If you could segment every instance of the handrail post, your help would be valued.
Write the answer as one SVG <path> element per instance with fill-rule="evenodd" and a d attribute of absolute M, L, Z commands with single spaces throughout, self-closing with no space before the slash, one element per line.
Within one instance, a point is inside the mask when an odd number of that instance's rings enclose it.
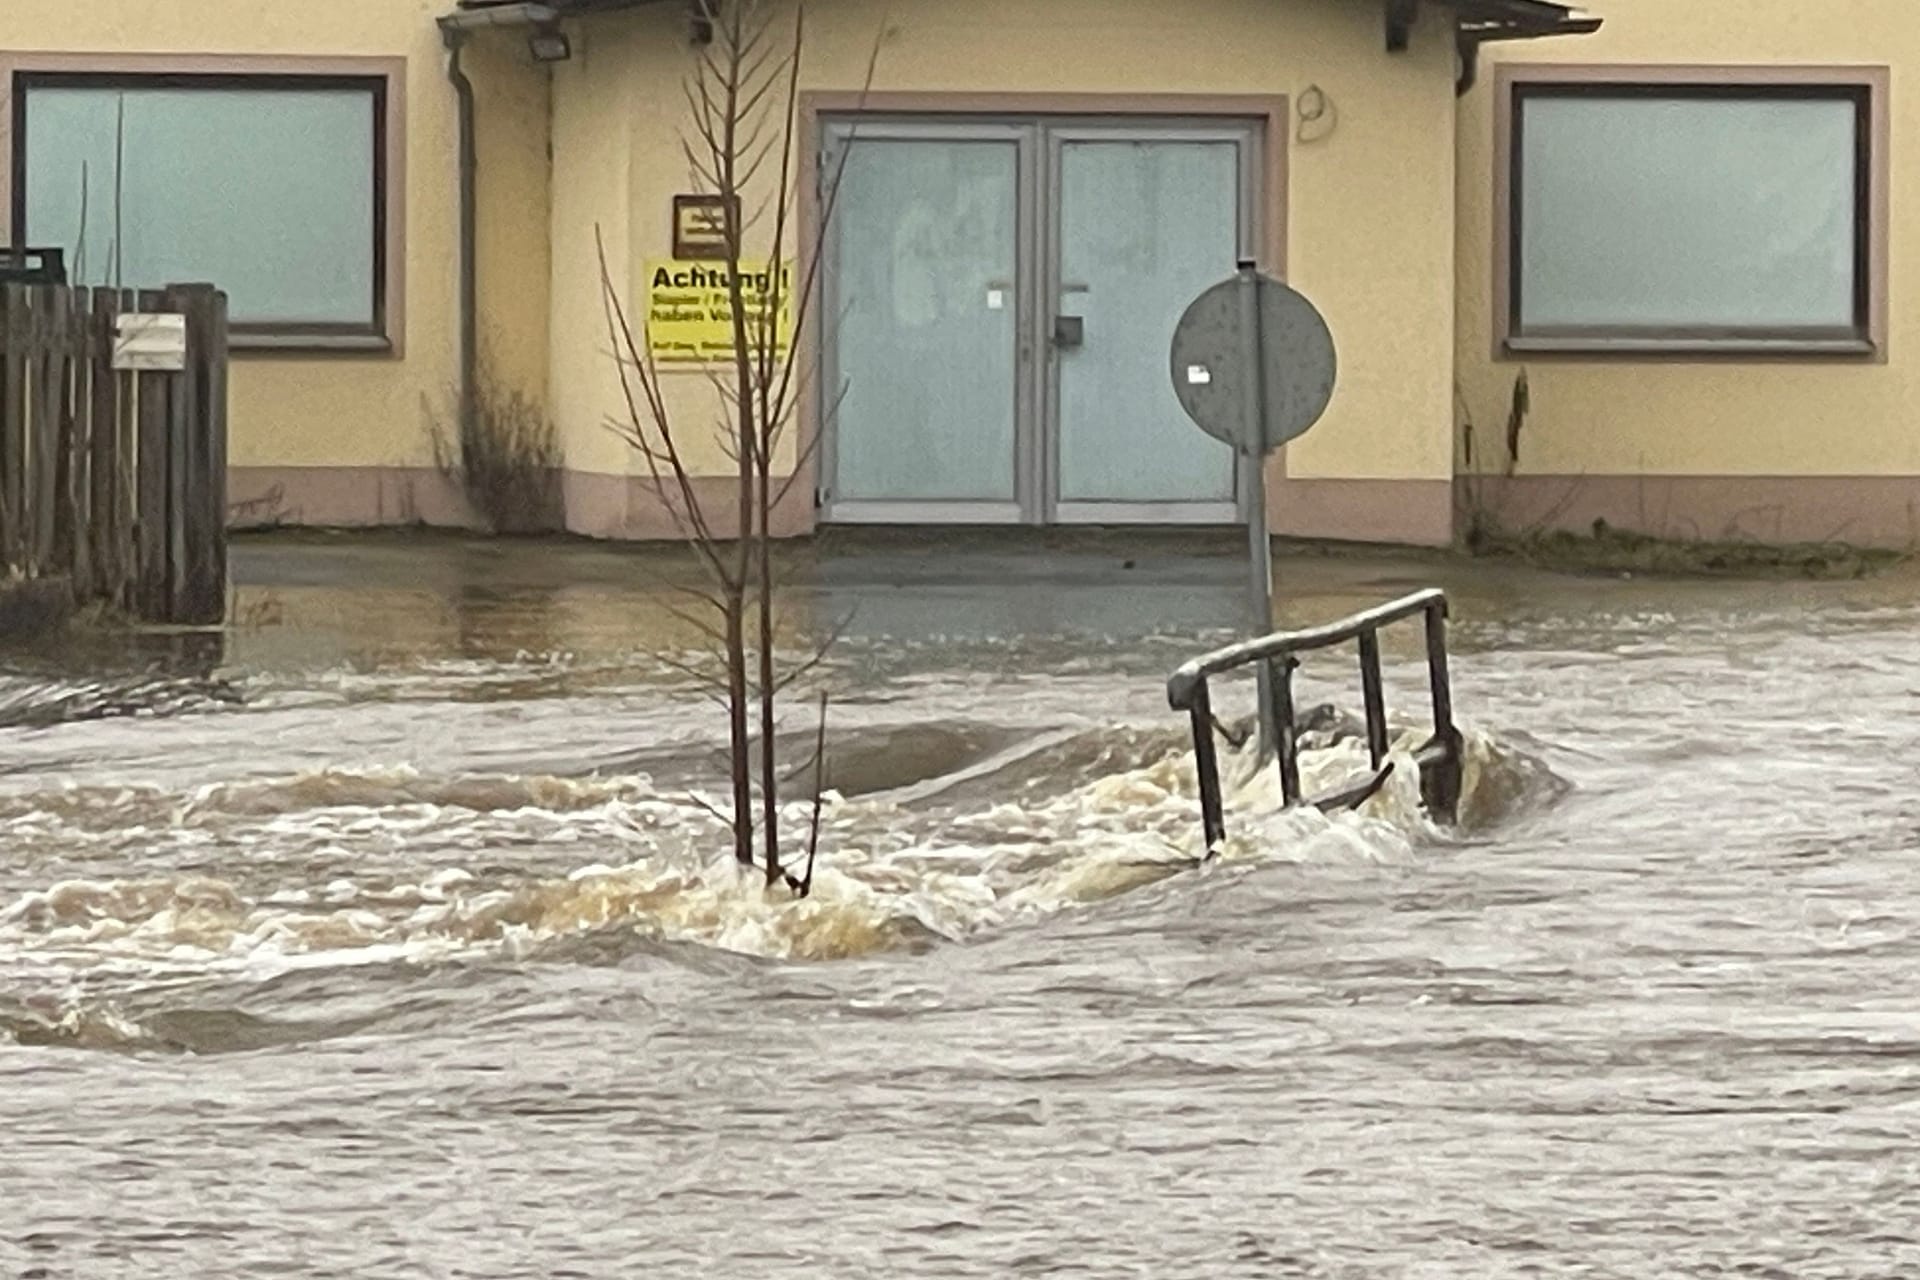
<path fill-rule="evenodd" d="M 1388 730 L 1385 714 L 1380 650 L 1377 630 L 1367 629 L 1358 637 L 1358 641 L 1368 746 L 1371 764 L 1374 769 L 1379 769 L 1385 760 L 1389 749 Z"/>
<path fill-rule="evenodd" d="M 1461 737 L 1455 724 L 1451 692 L 1446 630 L 1446 604 L 1439 600 L 1426 609 L 1425 634 L 1434 722 L 1435 739 L 1442 747 L 1446 762 L 1425 781 L 1427 807 L 1439 820 L 1455 822 L 1463 783 L 1464 763 Z"/>
<path fill-rule="evenodd" d="M 1213 736 L 1212 711 L 1208 682 L 1203 678 L 1194 689 L 1190 711 L 1194 739 L 1196 772 L 1202 812 L 1206 855 L 1210 857 L 1225 838 L 1224 817 L 1216 749 Z"/>
<path fill-rule="evenodd" d="M 1275 735 L 1275 746 L 1284 804 L 1291 807 L 1302 799 L 1292 684 L 1293 672 L 1298 664 L 1291 656 L 1266 661 L 1261 665 L 1269 674 Z"/>

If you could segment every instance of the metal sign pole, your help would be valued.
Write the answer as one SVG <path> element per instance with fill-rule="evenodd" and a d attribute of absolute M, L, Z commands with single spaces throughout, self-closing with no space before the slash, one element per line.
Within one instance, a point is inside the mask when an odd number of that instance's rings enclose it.
<path fill-rule="evenodd" d="M 1264 478 L 1264 459 L 1288 442 L 1301 436 L 1323 416 L 1333 396 L 1338 361 L 1333 337 L 1324 317 L 1306 296 L 1260 271 L 1254 261 L 1240 260 L 1235 274 L 1203 291 L 1187 308 L 1174 332 L 1169 354 L 1173 387 L 1183 409 L 1203 432 L 1235 450 L 1239 462 L 1250 554 L 1247 620 L 1256 639 L 1273 631 L 1273 567 Z M 1263 759 L 1272 756 L 1291 727 L 1280 722 L 1293 713 L 1281 704 L 1272 666 L 1262 661 L 1259 665 L 1259 748 Z"/>
<path fill-rule="evenodd" d="M 1238 263 L 1242 333 L 1245 347 L 1241 363 L 1246 431 L 1241 458 L 1247 477 L 1244 487 L 1250 554 L 1249 613 L 1254 639 L 1272 631 L 1272 558 L 1263 467 L 1266 454 L 1266 400 L 1263 321 L 1260 299 L 1261 284 L 1256 262 L 1244 259 Z M 1263 761 L 1275 750 L 1280 735 L 1272 695 L 1270 666 L 1263 662 L 1257 666 L 1259 751 Z"/>

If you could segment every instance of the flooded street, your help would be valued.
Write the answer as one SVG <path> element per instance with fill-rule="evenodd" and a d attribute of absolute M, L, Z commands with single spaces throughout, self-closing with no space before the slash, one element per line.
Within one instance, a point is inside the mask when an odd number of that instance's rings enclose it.
<path fill-rule="evenodd" d="M 835 629 L 832 775 L 816 897 L 796 904 L 741 883 L 709 813 L 721 723 L 676 662 L 690 645 L 646 554 L 591 546 L 309 539 L 250 540 L 236 547 L 237 621 L 219 648 L 97 646 L 0 658 L 0 1174 L 0 1276 L 714 1276 L 1909 1277 L 1920 1273 L 1920 811 L 1911 764 L 1920 750 L 1920 576 L 1847 583 L 1665 583 L 1355 556 L 1283 563 L 1284 621 L 1321 621 L 1430 583 L 1453 594 L 1456 700 L 1473 746 L 1464 831 L 1435 829 L 1394 784 L 1358 816 L 1280 813 L 1270 777 L 1241 778 L 1224 858 L 1200 871 L 1190 748 L 1163 679 L 1237 617 L 1240 561 L 1179 546 L 1033 553 L 896 544 L 805 558 L 789 629 L 796 647 Z M 1413 724 L 1426 712 L 1413 634 L 1389 634 L 1389 707 Z M 1301 698 L 1359 709 L 1350 658 L 1310 659 Z M 1309 771 L 1331 779 L 1364 755 L 1349 741 L 1310 754 Z"/>

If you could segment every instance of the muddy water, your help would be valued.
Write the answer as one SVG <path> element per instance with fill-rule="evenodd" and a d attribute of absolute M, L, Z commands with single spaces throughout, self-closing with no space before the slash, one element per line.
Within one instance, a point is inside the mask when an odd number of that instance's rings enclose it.
<path fill-rule="evenodd" d="M 1920 1273 L 1920 892 L 1913 578 L 1827 586 L 1646 584 L 1360 560 L 1288 565 L 1288 615 L 1317 619 L 1436 578 L 1456 594 L 1459 699 L 1474 731 L 1471 823 L 1437 831 L 1402 788 L 1339 820 L 1278 813 L 1270 778 L 1239 775 L 1227 857 L 1197 872 L 1190 766 L 1158 681 L 1233 608 L 1232 560 L 1096 548 L 1042 558 L 893 548 L 807 560 L 788 634 L 846 633 L 833 661 L 835 744 L 819 893 L 798 905 L 741 884 L 698 797 L 710 789 L 714 722 L 677 666 L 688 647 L 645 563 L 595 549 L 263 542 L 241 549 L 238 623 L 223 642 L 11 655 L 0 687 L 0 971 L 0 1274 L 28 1276 L 1088 1275 L 1901 1277 Z M 1352 703 L 1336 663 L 1308 668 L 1308 699 Z M 1358 755 L 1345 741 L 1311 755 L 1317 777 L 1342 776 Z M 1393 701 L 1414 713 L 1415 672 L 1397 671 Z"/>

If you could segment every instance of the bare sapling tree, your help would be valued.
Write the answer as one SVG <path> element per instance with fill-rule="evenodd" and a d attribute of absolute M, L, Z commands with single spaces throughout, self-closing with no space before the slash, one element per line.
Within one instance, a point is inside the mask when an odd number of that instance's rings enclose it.
<path fill-rule="evenodd" d="M 644 326 L 636 328 L 601 241 L 598 261 L 609 330 L 621 379 L 624 412 L 611 426 L 644 461 L 647 478 L 698 568 L 694 584 L 672 584 L 687 602 L 668 609 L 709 643 L 708 662 L 671 663 L 699 680 L 727 714 L 731 809 L 712 811 L 730 829 L 737 862 L 760 869 L 768 886 L 784 883 L 802 898 L 810 893 L 819 839 L 825 769 L 827 698 L 822 692 L 813 757 L 788 777 L 812 775 L 813 801 L 803 870 L 791 871 L 783 853 L 778 735 L 783 694 L 825 660 L 834 632 L 801 656 L 783 655 L 778 648 L 778 608 L 782 582 L 774 532 L 776 514 L 809 468 L 819 434 L 804 439 L 796 428 L 798 407 L 815 390 L 802 356 L 817 307 L 817 273 L 845 168 L 845 151 L 820 174 L 813 218 L 800 245 L 799 83 L 806 32 L 806 0 L 691 0 L 695 19 L 710 35 L 684 88 L 689 118 L 681 140 L 694 188 L 715 198 L 720 243 L 711 270 L 724 281 L 730 343 L 723 360 L 701 365 L 718 411 L 688 410 L 686 397 L 669 393 Z M 696 460 L 714 446 L 727 461 L 730 484 L 710 488 Z M 879 47 L 868 58 L 866 86 L 871 85 Z"/>

